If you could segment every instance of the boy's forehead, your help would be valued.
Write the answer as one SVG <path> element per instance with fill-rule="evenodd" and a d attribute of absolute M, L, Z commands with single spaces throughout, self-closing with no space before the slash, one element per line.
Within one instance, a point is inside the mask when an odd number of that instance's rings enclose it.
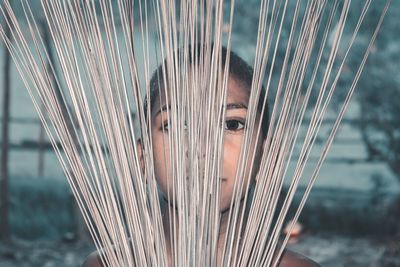
<path fill-rule="evenodd" d="M 250 94 L 250 90 L 245 84 L 234 77 L 230 76 L 228 80 L 227 94 L 226 103 L 227 105 L 232 104 L 237 104 L 243 107 L 247 107 L 248 105 Z M 160 111 L 167 109 L 170 105 L 170 99 L 171 97 L 170 92 L 166 92 L 162 88 L 157 95 L 152 108 L 152 116 L 156 116 Z"/>
<path fill-rule="evenodd" d="M 235 78 L 230 78 L 228 82 L 227 95 L 227 104 L 230 103 L 240 103 L 246 106 L 247 108 L 249 100 L 250 96 L 250 90 L 244 83 L 239 81 Z"/>

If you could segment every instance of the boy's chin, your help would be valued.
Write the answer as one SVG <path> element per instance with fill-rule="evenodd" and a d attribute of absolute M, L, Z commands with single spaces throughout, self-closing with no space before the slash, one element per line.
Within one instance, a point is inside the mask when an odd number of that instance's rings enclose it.
<path fill-rule="evenodd" d="M 178 204 L 171 196 L 169 197 L 168 198 L 166 194 L 163 194 L 163 198 L 161 199 L 165 202 L 164 203 L 168 204 L 169 207 L 174 209 L 177 210 L 179 205 Z M 219 210 L 221 214 L 228 212 L 230 210 L 231 206 L 230 202 L 224 201 L 222 201 L 219 205 Z"/>

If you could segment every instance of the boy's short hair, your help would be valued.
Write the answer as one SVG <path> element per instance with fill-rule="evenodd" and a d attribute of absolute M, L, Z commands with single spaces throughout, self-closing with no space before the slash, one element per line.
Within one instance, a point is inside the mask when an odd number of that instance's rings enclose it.
<path fill-rule="evenodd" d="M 245 86 L 250 96 L 253 74 L 253 68 L 248 64 L 239 56 L 234 52 L 230 50 L 229 57 L 229 74 L 233 76 L 236 80 L 240 82 Z M 152 110 L 155 100 L 159 94 L 160 84 L 162 87 L 164 83 L 163 66 L 164 63 L 166 67 L 166 62 L 159 65 L 157 69 L 153 73 L 150 82 L 150 104 L 148 101 L 148 97 L 145 98 L 144 107 L 146 111 L 149 103 L 150 105 L 150 110 Z M 257 109 L 260 115 L 261 131 L 263 138 L 266 138 L 268 132 L 269 124 L 269 110 L 267 102 L 263 112 L 262 110 L 265 97 L 265 89 L 263 85 L 261 90 Z M 227 48 L 223 46 L 221 49 L 221 54 L 222 64 L 225 64 L 228 54 Z M 200 51 L 201 45 L 198 44 L 197 51 Z M 214 45 L 211 45 L 211 52 L 214 48 Z M 190 55 L 189 63 L 192 64 Z M 189 51 L 193 50 L 189 46 Z M 180 53 L 180 50 L 178 49 L 177 53 Z"/>

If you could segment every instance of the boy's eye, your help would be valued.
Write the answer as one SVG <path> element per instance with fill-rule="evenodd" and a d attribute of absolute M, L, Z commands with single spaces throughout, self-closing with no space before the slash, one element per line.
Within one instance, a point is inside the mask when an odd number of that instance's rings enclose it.
<path fill-rule="evenodd" d="M 168 132 L 169 130 L 170 123 L 167 119 L 162 125 L 160 128 L 161 131 Z M 187 130 L 187 126 L 185 123 L 184 128 L 184 130 Z"/>
<path fill-rule="evenodd" d="M 167 120 L 166 122 L 164 122 L 161 128 L 161 130 L 166 131 L 170 130 L 169 129 L 169 124 Z"/>
<path fill-rule="evenodd" d="M 225 130 L 232 131 L 238 131 L 244 129 L 244 122 L 240 121 L 236 119 L 230 119 L 225 121 Z"/>

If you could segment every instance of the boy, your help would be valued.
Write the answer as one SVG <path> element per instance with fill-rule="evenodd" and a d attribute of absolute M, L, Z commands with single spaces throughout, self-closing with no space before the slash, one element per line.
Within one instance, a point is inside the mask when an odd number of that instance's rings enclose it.
<path fill-rule="evenodd" d="M 239 161 L 241 147 L 246 124 L 246 118 L 249 102 L 253 71 L 251 67 L 232 51 L 229 56 L 229 72 L 227 88 L 225 120 L 223 123 L 224 129 L 223 162 L 221 179 L 220 202 L 221 221 L 218 240 L 217 263 L 221 263 L 222 248 L 224 244 L 226 227 L 228 223 L 229 209 L 232 201 L 237 169 Z M 172 250 L 170 246 L 172 237 L 170 231 L 171 218 L 176 215 L 170 213 L 176 210 L 169 207 L 172 201 L 166 196 L 171 196 L 173 190 L 171 184 L 172 168 L 171 164 L 168 134 L 170 119 L 168 109 L 171 103 L 166 103 L 164 91 L 159 89 L 164 87 L 162 69 L 160 66 L 154 73 L 150 83 L 151 93 L 150 97 L 151 123 L 151 139 L 153 147 L 153 158 L 155 175 L 160 189 L 164 195 L 163 208 L 163 222 L 169 263 L 172 267 Z M 261 123 L 261 133 L 259 137 L 254 133 L 251 139 L 251 151 L 249 155 L 255 154 L 252 171 L 248 167 L 244 172 L 243 176 L 245 187 L 248 183 L 251 187 L 255 183 L 261 157 L 263 144 L 266 138 L 269 122 L 268 108 L 263 113 L 261 100 L 257 108 L 256 130 Z M 318 265 L 300 255 L 286 250 L 281 259 L 279 266 L 297 266 L 302 267 Z M 94 254 L 86 260 L 83 266 L 101 266 L 98 255 Z M 228 55 L 226 48 L 222 48 L 221 53 L 223 63 Z M 262 90 L 260 100 L 264 99 L 264 90 Z M 139 150 L 143 149 L 139 145 Z"/>

